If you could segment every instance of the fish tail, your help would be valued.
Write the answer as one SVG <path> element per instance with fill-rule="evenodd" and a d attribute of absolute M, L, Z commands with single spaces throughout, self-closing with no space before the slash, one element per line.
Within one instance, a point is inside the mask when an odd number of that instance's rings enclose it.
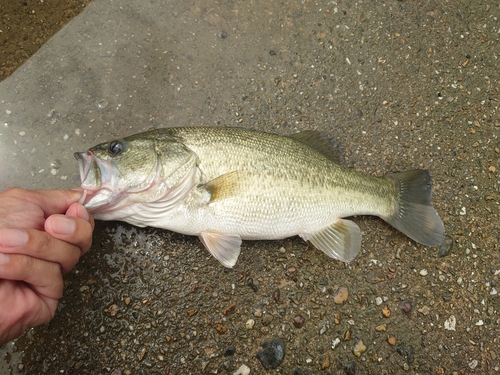
<path fill-rule="evenodd" d="M 394 182 L 396 190 L 396 201 L 394 213 L 388 217 L 383 217 L 383 219 L 395 228 L 402 232 L 415 241 L 428 246 L 440 246 L 444 240 L 444 225 L 437 212 L 432 205 L 432 197 L 431 180 L 429 172 L 425 170 L 414 170 L 411 171 L 387 175 L 386 178 Z"/>

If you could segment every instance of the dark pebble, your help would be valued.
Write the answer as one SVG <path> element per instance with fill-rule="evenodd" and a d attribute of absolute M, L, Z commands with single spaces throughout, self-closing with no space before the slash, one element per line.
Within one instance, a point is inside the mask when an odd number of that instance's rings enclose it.
<path fill-rule="evenodd" d="M 409 365 L 413 364 L 414 360 L 414 350 L 412 346 L 410 346 L 406 348 L 405 352 L 406 356 L 406 360 Z"/>
<path fill-rule="evenodd" d="M 280 290 L 278 289 L 277 288 L 273 294 L 273 297 L 275 301 L 275 302 L 279 302 L 280 298 Z"/>
<path fill-rule="evenodd" d="M 301 369 L 299 368 L 295 368 L 293 374 L 294 375 L 302 375 L 303 373 Z"/>
<path fill-rule="evenodd" d="M 222 31 L 219 35 L 219 37 L 223 39 L 227 38 L 227 33 L 224 31 Z"/>
<path fill-rule="evenodd" d="M 405 347 L 401 345 L 398 345 L 396 348 L 397 353 L 404 357 L 405 357 L 407 363 L 410 365 L 414 362 L 414 350 L 412 346 Z"/>
<path fill-rule="evenodd" d="M 451 296 L 445 295 L 444 294 L 443 299 L 445 302 L 449 302 L 451 300 Z"/>
<path fill-rule="evenodd" d="M 446 235 L 444 240 L 442 244 L 439 249 L 438 256 L 439 257 L 441 258 L 442 257 L 448 256 L 451 252 L 453 244 L 453 238 L 447 235 Z"/>
<path fill-rule="evenodd" d="M 272 56 L 275 56 L 276 54 L 277 53 L 273 50 L 272 50 L 268 53 Z"/>
<path fill-rule="evenodd" d="M 301 328 L 303 325 L 305 320 L 304 320 L 303 316 L 299 315 L 296 315 L 293 320 L 293 325 L 297 328 Z"/>
<path fill-rule="evenodd" d="M 347 375 L 355 375 L 356 371 L 356 362 L 350 361 L 351 362 L 347 362 L 344 366 L 344 371 L 346 374 Z"/>
<path fill-rule="evenodd" d="M 251 288 L 252 288 L 253 291 L 256 292 L 258 291 L 258 289 L 257 285 L 255 285 L 252 278 L 249 278 L 247 282 L 247 285 Z"/>
<path fill-rule="evenodd" d="M 410 313 L 412 309 L 412 305 L 411 301 L 403 301 L 398 304 L 399 308 L 403 313 L 408 314 Z"/>
<path fill-rule="evenodd" d="M 256 356 L 266 370 L 274 369 L 281 365 L 284 359 L 285 353 L 285 342 L 281 339 L 277 338 L 273 338 L 264 342 L 260 345 L 263 349 L 257 352 Z"/>
<path fill-rule="evenodd" d="M 227 348 L 225 352 L 224 351 L 224 356 L 233 356 L 236 352 L 236 348 L 234 346 L 230 346 L 232 347 Z"/>

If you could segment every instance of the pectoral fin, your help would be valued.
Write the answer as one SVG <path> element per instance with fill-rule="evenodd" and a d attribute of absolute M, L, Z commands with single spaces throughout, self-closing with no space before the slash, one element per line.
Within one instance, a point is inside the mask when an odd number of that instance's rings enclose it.
<path fill-rule="evenodd" d="M 317 248 L 322 251 L 327 255 L 332 258 L 348 262 L 353 260 L 360 250 L 361 246 L 361 232 L 359 228 L 354 222 L 343 219 L 339 219 L 327 227 L 315 233 L 307 234 L 300 234 L 300 237 L 307 241 L 308 240 Z"/>
<path fill-rule="evenodd" d="M 239 194 L 244 187 L 243 183 L 244 179 L 244 173 L 240 171 L 234 171 L 220 176 L 212 180 L 205 185 L 205 189 L 209 192 L 211 196 L 210 203 L 232 197 Z"/>
<path fill-rule="evenodd" d="M 231 268 L 235 265 L 240 253 L 240 248 L 242 241 L 240 235 L 226 234 L 215 232 L 201 232 L 199 235 L 200 240 L 213 256 L 225 267 Z"/>

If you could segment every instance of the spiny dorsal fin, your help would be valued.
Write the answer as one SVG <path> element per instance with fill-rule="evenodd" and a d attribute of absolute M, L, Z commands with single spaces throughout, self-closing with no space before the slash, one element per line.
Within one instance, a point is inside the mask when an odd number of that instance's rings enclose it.
<path fill-rule="evenodd" d="M 331 137 L 328 134 L 313 130 L 308 130 L 287 136 L 313 149 L 329 159 L 335 163 L 342 164 L 342 159 L 340 151 L 340 147 L 338 143 Z"/>

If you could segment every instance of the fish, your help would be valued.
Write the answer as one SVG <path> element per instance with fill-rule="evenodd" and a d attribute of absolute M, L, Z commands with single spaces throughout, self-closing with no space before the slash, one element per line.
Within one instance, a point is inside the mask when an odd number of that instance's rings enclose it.
<path fill-rule="evenodd" d="M 414 170 L 389 174 L 379 177 L 365 174 L 343 165 L 335 140 L 326 133 L 308 130 L 286 136 L 249 129 L 226 127 L 173 127 L 157 129 L 106 142 L 74 155 L 78 162 L 85 208 L 98 220 L 120 220 L 139 227 L 151 226 L 198 237 L 209 252 L 225 267 L 232 268 L 236 263 L 241 250 L 242 240 L 278 240 L 298 235 L 332 258 L 345 262 L 351 262 L 360 251 L 362 236 L 360 228 L 349 217 L 361 215 L 377 216 L 416 242 L 431 247 L 442 245 L 444 238 L 444 225 L 433 205 L 430 173 L 426 170 Z"/>

